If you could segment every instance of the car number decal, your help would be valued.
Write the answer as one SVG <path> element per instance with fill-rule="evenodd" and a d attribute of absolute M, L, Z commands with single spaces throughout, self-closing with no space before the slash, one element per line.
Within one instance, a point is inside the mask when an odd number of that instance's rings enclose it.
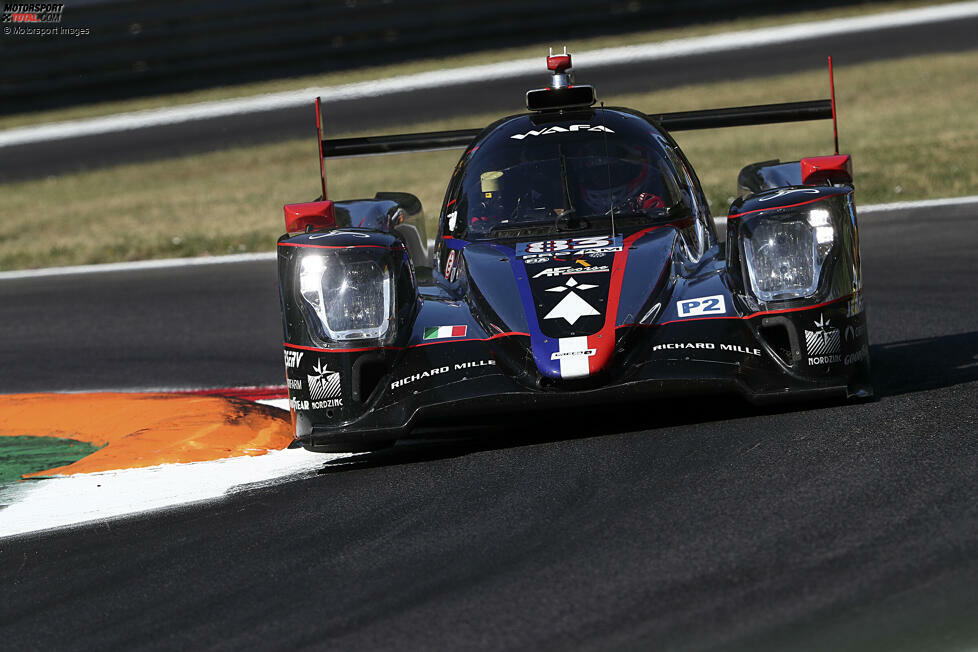
<path fill-rule="evenodd" d="M 520 257 L 541 256 L 541 255 L 600 250 L 603 252 L 622 251 L 622 236 L 617 236 L 597 236 L 550 240 L 516 244 L 516 254 Z"/>
<path fill-rule="evenodd" d="M 677 301 L 677 309 L 679 317 L 683 317 L 703 315 L 719 315 L 726 314 L 726 308 L 723 294 Z"/>

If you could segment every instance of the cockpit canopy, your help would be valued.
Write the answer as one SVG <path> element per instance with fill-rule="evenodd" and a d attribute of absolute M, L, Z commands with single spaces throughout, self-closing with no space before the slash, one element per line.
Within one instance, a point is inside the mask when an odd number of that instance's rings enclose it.
<path fill-rule="evenodd" d="M 508 230 L 580 220 L 594 221 L 614 216 L 644 217 L 651 221 L 693 212 L 695 199 L 683 160 L 671 143 L 644 118 L 624 112 L 602 109 L 575 115 L 572 119 L 535 124 L 532 116 L 520 116 L 503 122 L 462 158 L 460 176 L 452 186 L 449 201 L 447 230 L 469 238 L 485 238 Z"/>

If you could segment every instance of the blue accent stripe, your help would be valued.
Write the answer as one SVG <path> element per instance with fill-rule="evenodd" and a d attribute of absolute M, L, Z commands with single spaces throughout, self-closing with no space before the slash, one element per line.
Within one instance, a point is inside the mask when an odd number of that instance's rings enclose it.
<path fill-rule="evenodd" d="M 508 257 L 520 295 L 530 335 L 532 353 L 537 367 L 541 374 L 547 377 L 561 379 L 559 360 L 551 360 L 552 354 L 559 350 L 559 343 L 557 339 L 545 337 L 540 328 L 536 307 L 530 286 L 528 274 L 522 260 L 516 256 L 513 249 L 496 244 L 491 245 L 502 254 Z"/>

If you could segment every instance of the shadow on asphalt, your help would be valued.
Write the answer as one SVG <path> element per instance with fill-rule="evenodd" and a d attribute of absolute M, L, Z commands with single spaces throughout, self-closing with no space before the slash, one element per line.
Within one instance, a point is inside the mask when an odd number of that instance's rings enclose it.
<path fill-rule="evenodd" d="M 874 388 L 878 397 L 896 396 L 914 392 L 948 387 L 978 380 L 978 331 L 959 334 L 918 339 L 871 346 L 870 350 Z"/>
<path fill-rule="evenodd" d="M 610 405 L 606 412 L 580 411 L 520 413 L 516 425 L 512 414 L 500 415 L 492 419 L 480 419 L 480 425 L 465 427 L 452 422 L 436 427 L 420 428 L 409 438 L 399 440 L 395 446 L 386 449 L 343 457 L 327 462 L 319 472 L 323 474 L 432 461 L 463 456 L 483 451 L 522 447 L 583 438 L 643 431 L 676 426 L 778 414 L 802 409 L 827 408 L 843 405 L 845 401 L 830 401 L 812 404 L 787 403 L 782 405 L 761 407 L 753 406 L 738 397 L 699 397 L 672 399 L 658 403 Z M 978 331 L 962 334 L 919 339 L 871 346 L 872 375 L 877 399 L 950 386 L 978 380 Z"/>
<path fill-rule="evenodd" d="M 799 409 L 797 403 L 761 407 L 753 406 L 736 396 L 708 397 L 699 396 L 686 399 L 672 399 L 658 403 L 609 406 L 607 412 L 598 413 L 573 411 L 506 414 L 490 419 L 480 417 L 480 425 L 467 427 L 449 423 L 439 427 L 418 428 L 410 437 L 399 440 L 395 446 L 386 449 L 348 456 L 328 461 L 318 473 L 325 474 L 378 467 L 424 462 L 463 456 L 482 451 L 522 447 L 570 440 L 647 431 L 654 429 L 786 412 Z M 821 405 L 826 407 L 838 404 L 829 402 Z"/>

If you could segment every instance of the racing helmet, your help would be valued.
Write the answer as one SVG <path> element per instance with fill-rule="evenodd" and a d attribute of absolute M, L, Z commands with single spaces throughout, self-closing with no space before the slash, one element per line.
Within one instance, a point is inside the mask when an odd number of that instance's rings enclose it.
<path fill-rule="evenodd" d="M 659 195 L 659 176 L 639 147 L 618 142 L 612 148 L 603 143 L 595 143 L 589 156 L 581 159 L 577 176 L 579 195 L 589 212 L 604 213 L 612 209 L 645 210 L 663 207 L 664 203 Z"/>

